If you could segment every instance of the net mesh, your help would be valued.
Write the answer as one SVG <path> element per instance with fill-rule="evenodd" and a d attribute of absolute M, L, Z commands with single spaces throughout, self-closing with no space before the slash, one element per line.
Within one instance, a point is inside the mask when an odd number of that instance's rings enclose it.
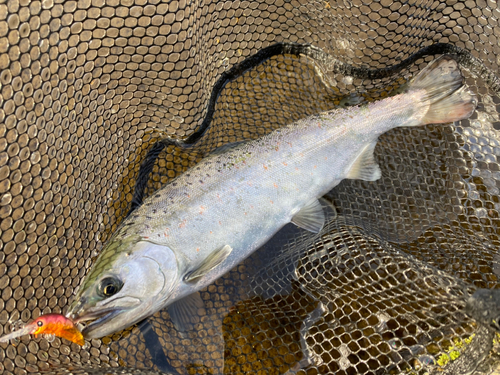
<path fill-rule="evenodd" d="M 478 95 L 479 107 L 471 118 L 451 125 L 392 130 L 381 137 L 374 154 L 382 169 L 382 179 L 371 183 L 346 179 L 327 196 L 339 212 L 317 236 L 288 225 L 265 246 L 201 293 L 207 310 L 192 317 L 194 331 L 178 333 L 165 310 L 123 332 L 79 346 L 60 339 L 28 338 L 0 345 L 0 373 L 19 374 L 47 371 L 51 374 L 219 374 L 486 374 L 499 373 L 498 323 L 500 315 L 499 278 L 500 147 L 499 86 L 500 11 L 495 1 L 401 1 L 385 0 L 276 1 L 42 0 L 0 0 L 0 335 L 7 332 L 20 321 L 26 322 L 48 312 L 65 313 L 76 289 L 104 243 L 141 197 L 133 194 L 135 185 L 147 196 L 203 158 L 209 152 L 229 142 L 254 139 L 301 118 L 326 110 L 375 100 L 396 93 L 406 81 L 440 53 L 457 54 L 469 87 Z M 167 136 L 180 140 L 159 148 L 154 159 L 148 151 Z M 152 172 L 140 176 L 141 164 Z"/>

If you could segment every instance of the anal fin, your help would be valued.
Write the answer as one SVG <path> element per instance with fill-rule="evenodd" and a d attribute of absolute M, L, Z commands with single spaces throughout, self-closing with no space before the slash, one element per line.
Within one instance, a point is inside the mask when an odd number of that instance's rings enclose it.
<path fill-rule="evenodd" d="M 366 181 L 374 181 L 378 180 L 381 176 L 381 171 L 379 166 L 376 162 L 374 158 L 374 150 L 377 142 L 374 142 L 369 144 L 363 149 L 354 162 L 348 172 L 346 178 L 351 179 L 358 179 Z"/>
<path fill-rule="evenodd" d="M 325 222 L 325 217 L 323 209 L 317 198 L 305 205 L 290 221 L 299 227 L 314 233 L 319 233 L 323 227 Z"/>

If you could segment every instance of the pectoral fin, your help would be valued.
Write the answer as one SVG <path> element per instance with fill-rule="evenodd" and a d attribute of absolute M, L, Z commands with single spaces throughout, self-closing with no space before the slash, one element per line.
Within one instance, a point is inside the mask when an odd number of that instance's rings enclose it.
<path fill-rule="evenodd" d="M 228 245 L 226 245 L 220 249 L 219 249 L 214 252 L 209 256 L 194 270 L 190 272 L 183 278 L 186 283 L 194 283 L 198 281 L 198 280 L 220 264 L 229 256 L 233 249 Z"/>
<path fill-rule="evenodd" d="M 347 174 L 346 178 L 351 179 L 358 179 L 366 181 L 373 181 L 378 180 L 381 176 L 381 172 L 380 168 L 376 162 L 374 158 L 374 150 L 377 142 L 373 142 L 365 147 L 354 162 Z"/>
<path fill-rule="evenodd" d="M 171 318 L 171 319 L 178 331 L 185 332 L 193 329 L 193 323 L 191 317 L 194 316 L 198 316 L 198 310 L 205 309 L 204 303 L 200 296 L 199 291 L 183 298 L 180 300 L 175 302 L 168 306 L 168 312 Z"/>
<path fill-rule="evenodd" d="M 325 222 L 325 217 L 322 206 L 319 201 L 315 199 L 302 208 L 290 221 L 299 227 L 314 233 L 319 233 L 323 227 Z"/>

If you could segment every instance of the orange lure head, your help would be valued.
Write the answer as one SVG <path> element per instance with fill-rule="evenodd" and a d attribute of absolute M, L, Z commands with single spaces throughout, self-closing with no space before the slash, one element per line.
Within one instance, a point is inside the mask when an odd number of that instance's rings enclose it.
<path fill-rule="evenodd" d="M 52 334 L 58 337 L 64 338 L 79 345 L 83 346 L 85 342 L 82 334 L 76 327 L 73 321 L 60 314 L 47 314 L 35 319 L 30 325 L 34 326 L 35 330 L 31 333 L 35 335 L 46 334 Z"/>
<path fill-rule="evenodd" d="M 82 333 L 77 328 L 73 321 L 60 314 L 48 314 L 39 317 L 32 322 L 20 329 L 10 333 L 0 338 L 0 343 L 4 342 L 8 342 L 12 339 L 28 334 L 32 334 L 36 335 L 45 334 L 54 335 L 68 340 L 79 345 L 83 346 L 85 343 Z"/>

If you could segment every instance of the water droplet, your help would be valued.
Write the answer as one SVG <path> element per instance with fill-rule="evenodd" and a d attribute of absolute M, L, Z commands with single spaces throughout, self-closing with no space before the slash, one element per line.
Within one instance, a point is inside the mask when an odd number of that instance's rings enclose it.
<path fill-rule="evenodd" d="M 344 76 L 342 80 L 344 84 L 349 85 L 353 83 L 353 77 L 351 76 Z"/>
<path fill-rule="evenodd" d="M 418 361 L 424 366 L 428 366 L 436 364 L 435 363 L 435 361 L 433 357 L 428 355 L 423 355 L 419 357 L 418 356 Z"/>
<path fill-rule="evenodd" d="M 53 334 L 42 334 L 42 337 L 48 341 L 48 342 L 52 342 L 54 341 L 56 336 Z"/>
<path fill-rule="evenodd" d="M 487 210 L 484 208 L 478 208 L 474 211 L 476 211 L 476 216 L 479 218 L 485 218 L 489 215 L 487 215 Z"/>
<path fill-rule="evenodd" d="M 401 343 L 399 339 L 392 339 L 388 341 L 388 344 L 394 349 L 396 349 L 400 347 L 401 345 Z"/>
<path fill-rule="evenodd" d="M 10 323 L 11 325 L 11 332 L 13 332 L 23 328 L 26 326 L 26 323 L 21 320 L 17 320 L 15 321 Z"/>
<path fill-rule="evenodd" d="M 419 359 L 415 359 L 413 362 L 413 366 L 412 364 L 413 369 L 418 370 L 420 370 L 422 368 L 422 364 Z"/>

